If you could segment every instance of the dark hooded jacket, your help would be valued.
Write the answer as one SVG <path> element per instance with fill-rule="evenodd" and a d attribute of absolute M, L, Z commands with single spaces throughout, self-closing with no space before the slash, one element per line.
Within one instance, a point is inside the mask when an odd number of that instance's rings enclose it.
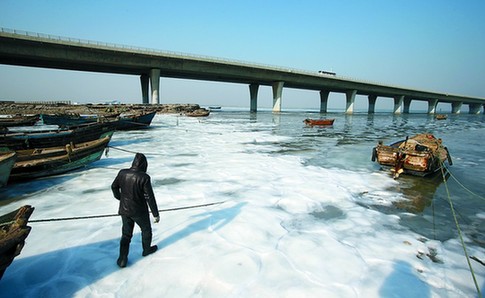
<path fill-rule="evenodd" d="M 145 155 L 137 152 L 130 169 L 126 169 L 120 170 L 117 176 L 111 185 L 112 191 L 116 199 L 120 201 L 118 214 L 133 217 L 140 216 L 148 214 L 148 205 L 154 217 L 158 217 L 159 215 L 157 204 L 155 198 L 151 184 L 150 177 L 146 172 L 148 165 Z"/>

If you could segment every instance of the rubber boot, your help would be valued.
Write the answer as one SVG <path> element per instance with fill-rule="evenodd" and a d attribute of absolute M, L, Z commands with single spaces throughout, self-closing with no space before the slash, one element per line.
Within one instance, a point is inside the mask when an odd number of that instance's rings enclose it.
<path fill-rule="evenodd" d="M 120 242 L 120 252 L 119 257 L 117 261 L 118 266 L 122 268 L 126 267 L 128 259 L 129 250 L 130 240 L 129 240 L 122 238 Z"/>
<path fill-rule="evenodd" d="M 151 247 L 152 233 L 149 233 L 147 232 L 142 235 L 142 241 L 143 251 L 142 255 L 143 257 L 153 253 L 156 251 L 157 251 L 158 247 L 156 245 L 152 246 Z"/>
<path fill-rule="evenodd" d="M 152 246 L 145 250 L 144 248 L 142 255 L 142 256 L 146 256 L 153 253 L 157 251 L 158 248 L 157 245 L 153 245 L 155 246 Z"/>

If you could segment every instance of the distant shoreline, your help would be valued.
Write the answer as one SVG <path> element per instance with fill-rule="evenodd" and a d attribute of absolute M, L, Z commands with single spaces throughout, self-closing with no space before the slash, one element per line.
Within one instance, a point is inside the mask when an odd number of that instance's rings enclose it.
<path fill-rule="evenodd" d="M 138 111 L 155 111 L 160 114 L 174 114 L 192 112 L 200 108 L 199 104 L 77 104 L 55 103 L 24 103 L 18 102 L 0 101 L 0 115 L 12 115 L 21 114 L 25 115 L 30 114 L 60 114 L 64 113 L 85 115 L 96 114 L 102 115 L 108 113 L 120 113 Z"/>

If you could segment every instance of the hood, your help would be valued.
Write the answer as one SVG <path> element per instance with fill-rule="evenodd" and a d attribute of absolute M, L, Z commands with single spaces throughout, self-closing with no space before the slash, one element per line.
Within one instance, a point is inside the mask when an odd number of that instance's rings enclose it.
<path fill-rule="evenodd" d="M 146 158 L 144 154 L 140 153 L 136 153 L 136 154 L 132 163 L 132 164 L 131 168 L 134 169 L 145 172 L 147 171 L 148 163 Z"/>

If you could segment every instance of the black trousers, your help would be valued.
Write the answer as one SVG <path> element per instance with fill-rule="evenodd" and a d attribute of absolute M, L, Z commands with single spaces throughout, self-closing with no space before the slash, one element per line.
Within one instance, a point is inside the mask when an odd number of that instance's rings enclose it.
<path fill-rule="evenodd" d="M 122 234 L 120 242 L 120 256 L 126 257 L 129 251 L 129 247 L 133 233 L 135 223 L 141 228 L 142 246 L 144 251 L 149 249 L 151 245 L 152 237 L 152 230 L 148 212 L 146 215 L 140 216 L 132 217 L 121 215 L 122 221 Z"/>

